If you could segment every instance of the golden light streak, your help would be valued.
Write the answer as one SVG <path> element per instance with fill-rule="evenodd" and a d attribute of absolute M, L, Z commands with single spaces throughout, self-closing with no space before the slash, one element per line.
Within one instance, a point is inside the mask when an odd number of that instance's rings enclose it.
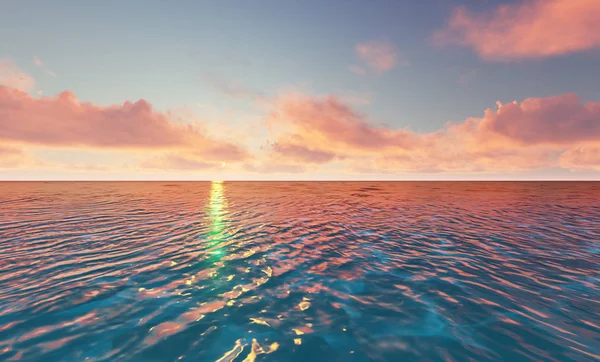
<path fill-rule="evenodd" d="M 211 181 L 210 196 L 208 208 L 208 218 L 210 223 L 209 228 L 209 233 L 210 247 L 220 245 L 223 241 L 223 234 L 226 228 L 226 224 L 225 221 L 227 213 L 227 200 L 224 193 L 224 185 L 223 181 Z M 217 248 L 210 253 L 220 257 L 223 253 L 222 248 Z"/>

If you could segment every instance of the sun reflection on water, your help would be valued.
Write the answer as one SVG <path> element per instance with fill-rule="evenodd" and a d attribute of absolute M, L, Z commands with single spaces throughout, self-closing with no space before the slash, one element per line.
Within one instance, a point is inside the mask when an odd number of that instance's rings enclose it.
<path fill-rule="evenodd" d="M 210 225 L 208 236 L 210 248 L 217 247 L 216 249 L 212 250 L 211 254 L 221 256 L 223 252 L 221 245 L 224 240 L 223 234 L 226 228 L 227 202 L 224 191 L 224 181 L 211 181 L 210 196 L 207 213 Z"/>

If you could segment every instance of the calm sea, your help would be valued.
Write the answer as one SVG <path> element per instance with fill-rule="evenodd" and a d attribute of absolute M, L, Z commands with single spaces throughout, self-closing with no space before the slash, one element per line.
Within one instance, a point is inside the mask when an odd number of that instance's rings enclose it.
<path fill-rule="evenodd" d="M 596 361 L 600 359 L 600 182 L 181 182 L 0 182 L 0 361 L 535 361 Z"/>

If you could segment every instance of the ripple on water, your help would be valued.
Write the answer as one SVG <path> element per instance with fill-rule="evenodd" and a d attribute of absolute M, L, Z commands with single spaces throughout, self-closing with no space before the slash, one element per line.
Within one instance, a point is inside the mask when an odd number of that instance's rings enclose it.
<path fill-rule="evenodd" d="M 363 361 L 434 360 L 445 361 L 501 361 L 506 360 L 591 361 L 600 359 L 600 205 L 600 183 L 358 182 L 168 182 L 80 182 L 26 183 L 0 183 L 0 360 L 43 361 Z"/>

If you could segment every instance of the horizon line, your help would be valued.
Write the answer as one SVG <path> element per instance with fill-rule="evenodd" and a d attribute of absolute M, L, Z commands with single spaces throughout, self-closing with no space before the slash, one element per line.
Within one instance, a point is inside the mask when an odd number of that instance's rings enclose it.
<path fill-rule="evenodd" d="M 0 179 L 0 182 L 218 182 L 310 182 L 600 182 L 600 179 L 196 179 L 192 180 L 180 179 Z"/>

